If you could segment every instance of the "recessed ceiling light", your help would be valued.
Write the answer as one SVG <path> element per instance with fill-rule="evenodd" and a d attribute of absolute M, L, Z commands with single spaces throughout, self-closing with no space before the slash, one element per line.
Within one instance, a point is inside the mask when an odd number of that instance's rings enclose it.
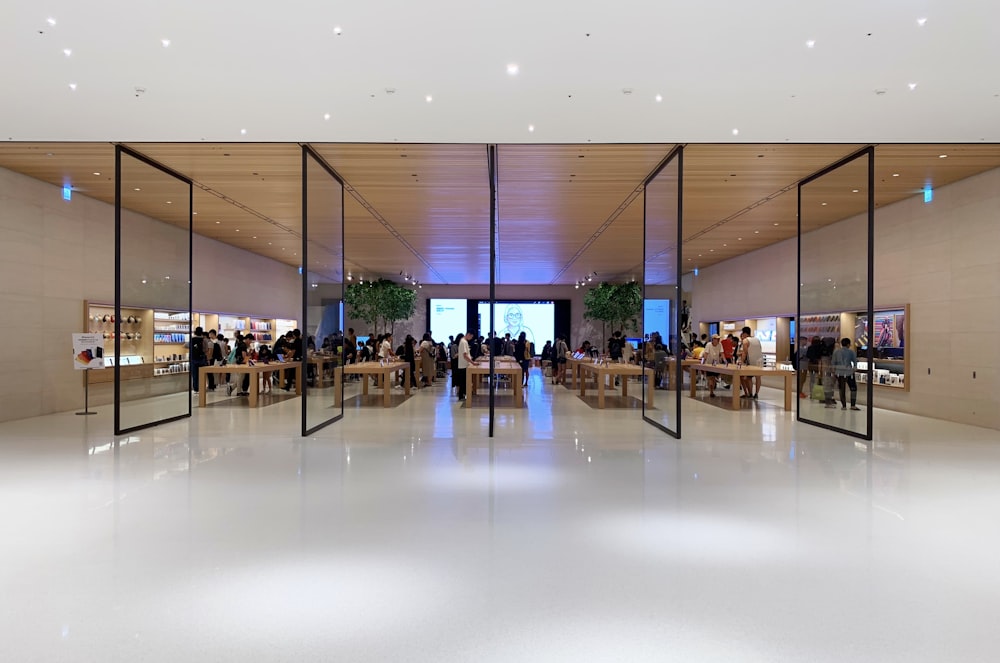
<path fill-rule="evenodd" d="M 506 68 L 507 73 L 512 76 L 519 74 L 519 66 L 515 63 L 509 63 Z"/>
<path fill-rule="evenodd" d="M 142 284 L 146 284 L 147 282 L 147 280 L 146 279 L 142 279 L 141 282 Z"/>
<path fill-rule="evenodd" d="M 528 126 L 528 131 L 530 132 L 534 132 L 535 128 L 533 124 Z"/>
<path fill-rule="evenodd" d="M 710 249 L 710 252 L 714 252 L 714 249 Z"/>
<path fill-rule="evenodd" d="M 217 224 L 218 224 L 222 223 L 219 221 L 214 222 Z"/>
<path fill-rule="evenodd" d="M 64 48 L 66 49 L 63 49 L 63 52 L 66 57 L 68 57 L 72 55 L 72 49 L 68 48 Z"/>
<path fill-rule="evenodd" d="M 919 26 L 923 27 L 926 23 L 927 22 L 927 18 L 921 18 L 917 19 L 918 26 Z"/>
<path fill-rule="evenodd" d="M 137 187 L 132 190 L 139 192 L 137 191 L 142 191 L 140 190 L 142 189 Z"/>
<path fill-rule="evenodd" d="M 338 35 L 342 34 L 342 28 L 339 26 L 335 26 L 333 29 L 334 34 Z"/>
<path fill-rule="evenodd" d="M 93 175 L 98 176 L 102 175 L 101 174 L 100 172 L 95 172 L 97 171 L 93 172 Z"/>
<path fill-rule="evenodd" d="M 236 228 L 238 229 L 235 229 L 235 232 L 240 232 L 240 229 Z"/>
<path fill-rule="evenodd" d="M 161 43 L 164 48 L 165 48 L 169 47 L 171 43 L 171 39 L 161 39 Z"/>
<path fill-rule="evenodd" d="M 916 86 L 917 88 L 917 83 L 909 83 L 908 86 L 911 91 L 915 90 Z"/>
<path fill-rule="evenodd" d="M 739 130 L 738 128 L 734 128 L 733 130 L 732 128 L 732 135 L 736 136 L 737 135 L 739 134 Z"/>
<path fill-rule="evenodd" d="M 826 202 L 821 202 L 821 206 L 827 206 L 828 203 Z"/>
<path fill-rule="evenodd" d="M 76 91 L 77 87 L 77 84 L 75 83 L 71 83 L 70 82 L 69 87 L 72 91 Z"/>
<path fill-rule="evenodd" d="M 425 96 L 425 100 L 427 103 L 431 103 L 433 100 L 433 99 L 432 95 L 429 94 Z"/>
<path fill-rule="evenodd" d="M 257 239 L 257 236 L 252 236 L 252 239 Z"/>
<path fill-rule="evenodd" d="M 776 227 L 780 225 L 778 224 L 780 223 L 776 222 L 772 224 Z"/>
<path fill-rule="evenodd" d="M 659 94 L 658 93 L 655 97 L 655 101 L 658 102 L 662 102 L 663 97 Z"/>
<path fill-rule="evenodd" d="M 893 172 L 892 177 L 898 177 L 901 175 L 898 173 L 894 173 Z"/>
<path fill-rule="evenodd" d="M 859 193 L 859 189 L 853 189 L 852 192 L 855 193 Z"/>
<path fill-rule="evenodd" d="M 806 45 L 809 48 L 814 48 L 815 44 L 816 44 L 815 40 L 807 40 Z"/>
<path fill-rule="evenodd" d="M 166 201 L 166 204 L 172 204 L 172 201 L 168 201 L 170 200 Z"/>
<path fill-rule="evenodd" d="M 56 24 L 56 19 L 50 17 L 45 21 L 51 26 L 57 25 Z"/>
<path fill-rule="evenodd" d="M 946 158 L 949 156 L 946 154 L 943 154 L 939 155 L 939 158 L 944 159 L 942 158 Z"/>
<path fill-rule="evenodd" d="M 199 212 L 195 211 L 191 213 L 194 215 L 198 215 L 198 213 Z"/>
<path fill-rule="evenodd" d="M 742 237 L 738 237 L 738 241 L 742 241 Z"/>
<path fill-rule="evenodd" d="M 702 257 L 702 254 L 698 254 L 698 257 Z"/>
<path fill-rule="evenodd" d="M 246 135 L 247 134 L 247 130 L 244 128 L 240 130 L 240 134 L 242 135 Z"/>
<path fill-rule="evenodd" d="M 755 230 L 754 232 L 755 234 L 759 234 L 760 231 L 759 230 Z"/>
<path fill-rule="evenodd" d="M 723 244 L 723 247 L 727 247 L 729 245 L 727 244 Z"/>
<path fill-rule="evenodd" d="M 325 113 L 323 117 L 324 120 L 328 120 L 331 118 L 331 114 L 329 113 Z"/>

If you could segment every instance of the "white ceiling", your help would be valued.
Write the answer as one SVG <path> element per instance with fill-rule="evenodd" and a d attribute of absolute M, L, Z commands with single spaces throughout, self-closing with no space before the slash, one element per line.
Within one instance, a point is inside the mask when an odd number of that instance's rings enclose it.
<path fill-rule="evenodd" d="M 5 0 L 0 32 L 1 140 L 234 141 L 320 141 L 557 143 L 562 142 L 1000 142 L 999 3 L 980 0 L 842 0 L 822 3 L 799 0 L 636 1 L 548 0 L 495 2 L 384 0 L 352 3 L 309 0 L 284 3 L 227 0 L 158 2 L 119 0 L 85 3 L 78 0 Z M 508 76 L 507 63 L 518 63 L 518 75 Z"/>

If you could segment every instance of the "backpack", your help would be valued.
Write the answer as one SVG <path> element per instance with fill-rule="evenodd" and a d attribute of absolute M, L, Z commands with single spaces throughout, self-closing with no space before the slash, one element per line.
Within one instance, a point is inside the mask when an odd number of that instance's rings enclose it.
<path fill-rule="evenodd" d="M 232 364 L 236 363 L 237 345 L 238 344 L 234 344 L 229 354 L 226 359 L 226 364 Z"/>
<path fill-rule="evenodd" d="M 526 341 L 524 351 L 524 360 L 532 360 L 532 350 L 531 343 Z"/>
<path fill-rule="evenodd" d="M 205 346 L 203 337 L 193 337 L 191 344 L 191 360 L 196 363 L 204 363 L 206 360 Z"/>

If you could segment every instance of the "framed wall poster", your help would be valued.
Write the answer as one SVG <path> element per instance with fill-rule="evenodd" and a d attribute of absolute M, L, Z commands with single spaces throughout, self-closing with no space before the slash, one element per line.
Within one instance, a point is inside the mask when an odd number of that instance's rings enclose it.
<path fill-rule="evenodd" d="M 101 333 L 74 333 L 72 336 L 74 369 L 79 370 L 105 369 L 104 354 L 104 339 Z"/>

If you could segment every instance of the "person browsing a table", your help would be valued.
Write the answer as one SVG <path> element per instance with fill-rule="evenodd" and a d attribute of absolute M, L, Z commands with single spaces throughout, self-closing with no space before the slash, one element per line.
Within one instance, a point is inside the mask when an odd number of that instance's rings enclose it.
<path fill-rule="evenodd" d="M 748 326 L 744 326 L 741 331 L 740 360 L 745 367 L 763 368 L 763 352 L 760 340 L 753 335 L 753 330 Z M 743 397 L 757 399 L 761 387 L 762 377 L 759 375 L 751 377 L 741 377 L 741 385 L 745 393 Z"/>
<path fill-rule="evenodd" d="M 473 332 L 468 332 L 464 336 L 460 336 L 458 347 L 458 368 L 457 372 L 458 394 L 458 401 L 466 401 L 466 380 L 467 370 L 469 366 L 473 361 L 470 351 L 469 341 L 473 338 Z"/>
<path fill-rule="evenodd" d="M 714 334 L 711 339 L 710 343 L 705 347 L 701 357 L 702 364 L 716 366 L 725 364 L 725 355 L 724 350 L 721 344 L 721 340 L 719 334 Z M 716 397 L 715 390 L 718 375 L 712 373 L 708 373 L 709 396 L 713 398 Z"/>

